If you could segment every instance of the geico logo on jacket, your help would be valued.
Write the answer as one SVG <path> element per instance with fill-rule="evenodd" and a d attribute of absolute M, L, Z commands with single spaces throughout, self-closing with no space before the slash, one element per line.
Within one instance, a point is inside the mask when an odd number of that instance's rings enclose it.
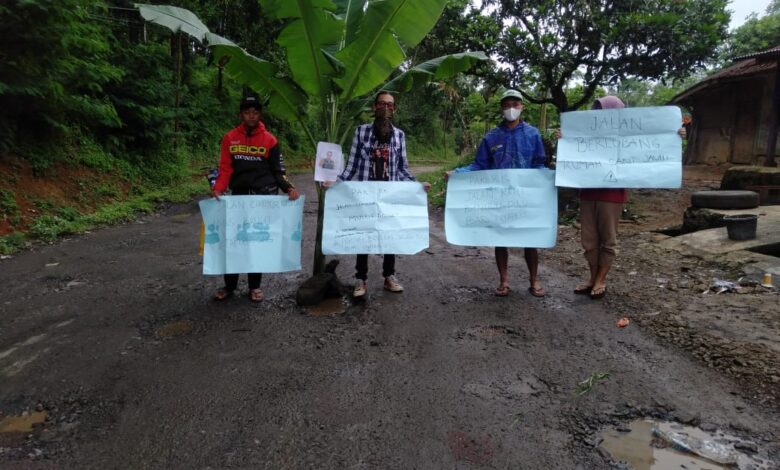
<path fill-rule="evenodd" d="M 265 157 L 267 154 L 267 148 L 263 146 L 245 145 L 230 145 L 229 150 L 230 154 L 242 154 L 245 156 L 254 156 Z M 239 155 L 235 155 L 236 157 Z"/>

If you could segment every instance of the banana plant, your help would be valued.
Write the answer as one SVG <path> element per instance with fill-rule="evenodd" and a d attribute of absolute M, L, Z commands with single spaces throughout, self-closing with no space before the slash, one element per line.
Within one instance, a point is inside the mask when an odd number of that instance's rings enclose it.
<path fill-rule="evenodd" d="M 212 33 L 192 12 L 178 7 L 140 4 L 136 5 L 145 20 L 168 28 L 175 32 L 184 32 L 210 48 L 215 62 L 236 80 L 265 97 L 267 112 L 288 121 L 297 122 L 303 127 L 314 148 L 319 139 L 344 146 L 362 113 L 371 102 L 374 92 L 380 89 L 395 92 L 404 92 L 431 82 L 444 80 L 466 71 L 478 62 L 489 59 L 483 52 L 465 52 L 443 56 L 414 66 L 406 62 L 405 49 L 415 47 L 436 24 L 448 0 L 259 0 L 263 12 L 271 18 L 283 21 L 285 25 L 275 41 L 285 49 L 289 77 L 275 64 L 252 55 L 228 39 Z M 318 186 L 318 219 L 313 268 L 314 274 L 324 272 L 325 260 L 321 250 L 324 197 L 322 189 Z M 324 135 L 316 136 L 303 117 L 311 106 L 315 110 Z"/>

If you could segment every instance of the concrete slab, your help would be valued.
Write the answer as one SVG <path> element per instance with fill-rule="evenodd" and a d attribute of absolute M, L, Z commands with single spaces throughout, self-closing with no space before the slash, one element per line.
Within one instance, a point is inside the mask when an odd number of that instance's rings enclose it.
<path fill-rule="evenodd" d="M 754 209 L 732 210 L 712 210 L 725 215 L 748 214 L 758 214 L 756 238 L 752 240 L 736 241 L 728 239 L 726 227 L 704 230 L 666 239 L 659 241 L 660 246 L 686 254 L 723 261 L 735 262 L 740 260 L 746 273 L 754 273 L 770 272 L 774 275 L 780 275 L 780 258 L 750 251 L 749 250 L 763 247 L 776 249 L 780 247 L 780 206 L 760 206 Z"/>

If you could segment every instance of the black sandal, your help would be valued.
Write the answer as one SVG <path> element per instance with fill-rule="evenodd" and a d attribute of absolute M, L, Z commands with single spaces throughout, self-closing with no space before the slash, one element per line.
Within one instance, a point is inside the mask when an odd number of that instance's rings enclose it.
<path fill-rule="evenodd" d="M 228 290 L 224 288 L 219 288 L 216 292 L 213 297 L 215 301 L 223 301 L 227 299 L 233 295 L 233 291 L 232 290 Z"/>
<path fill-rule="evenodd" d="M 582 287 L 577 287 L 574 289 L 574 293 L 580 295 L 588 295 L 591 293 L 593 286 L 591 285 L 582 285 Z"/>
<path fill-rule="evenodd" d="M 607 289 L 605 285 L 601 290 L 600 292 L 594 293 L 592 290 L 589 296 L 590 298 L 594 300 L 602 299 L 606 294 Z"/>

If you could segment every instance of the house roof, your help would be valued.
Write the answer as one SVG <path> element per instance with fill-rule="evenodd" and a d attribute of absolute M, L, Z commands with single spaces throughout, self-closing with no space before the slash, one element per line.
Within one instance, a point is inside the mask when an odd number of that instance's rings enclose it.
<path fill-rule="evenodd" d="M 754 58 L 761 60 L 767 59 L 776 58 L 780 57 L 780 45 L 764 51 L 757 52 L 734 58 L 733 61 L 737 61 L 749 59 Z"/>
<path fill-rule="evenodd" d="M 776 69 L 780 60 L 780 45 L 767 50 L 738 57 L 734 59 L 735 64 L 719 71 L 695 84 L 689 88 L 677 94 L 671 101 L 671 103 L 678 104 L 683 104 L 688 98 L 702 90 L 725 83 L 743 80 L 748 77 L 768 73 Z"/>

